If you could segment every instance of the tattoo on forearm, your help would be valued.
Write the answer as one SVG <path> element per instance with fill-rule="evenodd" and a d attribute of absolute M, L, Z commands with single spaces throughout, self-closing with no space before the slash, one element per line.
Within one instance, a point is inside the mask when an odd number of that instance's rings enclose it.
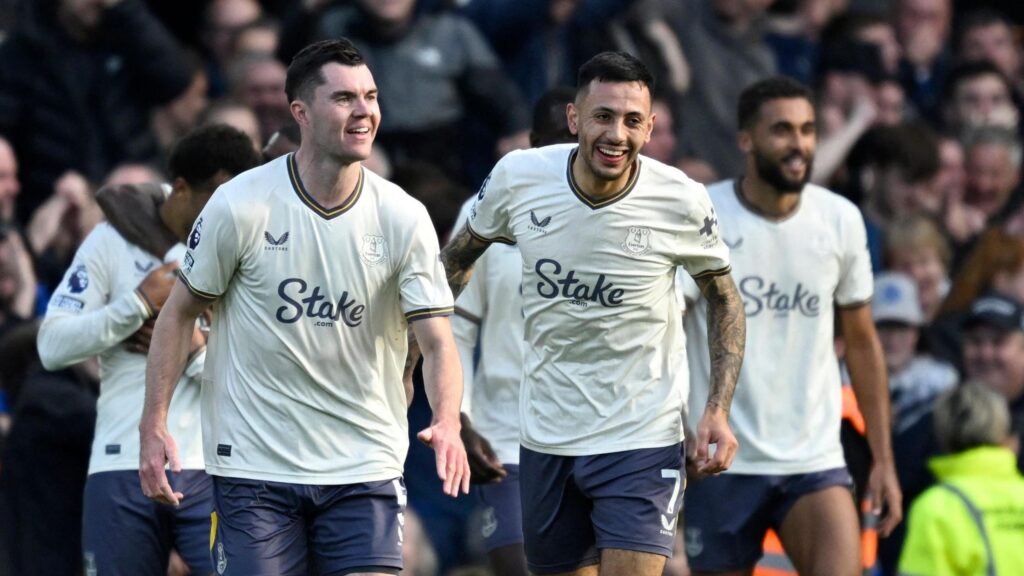
<path fill-rule="evenodd" d="M 440 259 L 445 268 L 448 282 L 454 298 L 457 299 L 471 278 L 474 264 L 488 246 L 474 240 L 467 227 L 463 227 L 440 253 Z"/>
<path fill-rule="evenodd" d="M 707 300 L 708 337 L 711 365 L 711 378 L 709 394 L 707 402 L 709 406 L 715 406 L 729 411 L 742 364 L 745 345 L 745 317 L 742 301 L 730 274 L 697 280 L 702 292 Z"/>

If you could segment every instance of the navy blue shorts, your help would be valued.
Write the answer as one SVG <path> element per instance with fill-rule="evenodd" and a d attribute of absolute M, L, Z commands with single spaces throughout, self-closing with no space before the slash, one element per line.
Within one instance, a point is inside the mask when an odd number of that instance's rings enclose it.
<path fill-rule="evenodd" d="M 402 545 L 406 492 L 402 478 L 356 484 L 329 486 L 283 483 L 214 476 L 215 494 L 214 541 L 209 544 L 216 574 L 243 576 L 306 576 L 308 563 L 313 562 L 319 576 L 333 576 L 359 572 L 376 572 L 396 574 L 402 569 Z"/>
<path fill-rule="evenodd" d="M 600 549 L 610 548 L 644 552 L 671 557 L 678 514 L 681 507 L 685 476 L 680 443 L 668 447 L 627 451 L 598 455 L 570 457 L 544 454 L 521 448 L 520 473 L 524 541 L 529 570 L 538 574 L 566 572 L 600 562 Z"/>
<path fill-rule="evenodd" d="M 480 485 L 477 489 L 483 509 L 481 529 L 485 547 L 488 552 L 504 547 L 523 543 L 523 522 L 520 495 L 519 465 L 504 465 L 507 475 L 500 483 Z"/>
<path fill-rule="evenodd" d="M 693 482 L 686 492 L 684 513 L 686 550 L 691 569 L 704 572 L 744 570 L 755 565 L 763 555 L 763 541 L 769 527 L 778 531 L 785 517 L 799 499 L 805 495 L 835 486 L 852 487 L 852 481 L 846 468 L 837 468 L 819 472 L 789 475 L 761 475 L 725 474 Z"/>
<path fill-rule="evenodd" d="M 213 482 L 203 470 L 189 470 L 176 473 L 168 471 L 167 476 L 172 489 L 185 495 L 178 507 L 158 503 L 146 497 L 141 490 L 138 470 L 94 473 L 88 476 L 85 489 L 82 531 L 83 563 L 86 575 L 166 575 L 169 554 L 172 547 L 176 549 L 194 574 L 208 574 L 213 571 L 209 556 L 210 516 L 213 506 Z"/>

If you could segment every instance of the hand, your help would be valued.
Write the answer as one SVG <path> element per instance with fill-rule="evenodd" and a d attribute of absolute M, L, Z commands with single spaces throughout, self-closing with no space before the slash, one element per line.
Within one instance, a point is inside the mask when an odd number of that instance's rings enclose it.
<path fill-rule="evenodd" d="M 88 181 L 80 173 L 73 171 L 67 171 L 56 182 L 54 186 L 54 195 L 65 200 L 75 207 L 82 208 L 86 207 L 91 201 L 91 187 Z"/>
<path fill-rule="evenodd" d="M 694 460 L 697 470 L 697 478 L 708 475 L 716 475 L 728 469 L 734 458 L 738 446 L 738 442 L 732 432 L 727 420 L 728 413 L 719 407 L 708 406 L 698 425 Z M 710 447 L 713 443 L 716 447 L 715 454 L 710 456 Z"/>
<path fill-rule="evenodd" d="M 881 464 L 876 462 L 872 467 L 868 482 L 868 495 L 872 508 L 872 513 L 879 517 L 878 532 L 880 536 L 884 538 L 889 536 L 902 519 L 902 495 L 895 469 L 893 463 Z"/>
<path fill-rule="evenodd" d="M 155 319 L 149 319 L 134 333 L 125 340 L 125 345 L 129 352 L 145 355 L 147 356 L 155 324 Z"/>
<path fill-rule="evenodd" d="M 148 274 L 136 288 L 152 309 L 154 315 L 158 313 L 166 301 L 175 282 L 176 275 L 174 274 L 178 267 L 176 262 L 170 262 L 159 267 Z"/>
<path fill-rule="evenodd" d="M 172 490 L 167 478 L 165 467 L 169 462 L 172 472 L 181 472 L 181 466 L 175 441 L 165 427 L 159 428 L 143 423 L 140 427 L 140 462 L 139 475 L 143 493 L 149 498 L 161 503 L 177 506 L 183 498 L 183 494 Z"/>
<path fill-rule="evenodd" d="M 486 484 L 499 482 L 507 476 L 507 472 L 502 465 L 489 442 L 473 428 L 468 417 L 462 413 L 462 426 L 461 437 L 466 450 L 471 476 L 473 483 Z"/>
<path fill-rule="evenodd" d="M 189 351 L 189 359 L 192 359 L 200 349 L 207 345 L 207 334 L 201 330 L 198 324 L 193 328 Z"/>
<path fill-rule="evenodd" d="M 437 421 L 417 434 L 417 438 L 435 451 L 437 472 L 438 476 L 443 482 L 443 492 L 453 498 L 458 496 L 460 486 L 463 494 L 468 494 L 471 475 L 464 446 L 460 437 L 460 425 L 456 422 Z"/>

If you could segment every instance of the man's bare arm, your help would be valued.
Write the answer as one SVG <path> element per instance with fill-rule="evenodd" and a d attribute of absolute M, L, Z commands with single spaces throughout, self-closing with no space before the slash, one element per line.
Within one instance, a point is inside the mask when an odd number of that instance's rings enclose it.
<path fill-rule="evenodd" d="M 105 186 L 96 192 L 96 200 L 111 225 L 129 242 L 160 259 L 179 241 L 159 218 L 159 208 L 165 199 L 161 184 L 154 183 L 149 184 Z"/>
<path fill-rule="evenodd" d="M 745 317 L 742 300 L 730 274 L 724 274 L 710 277 L 697 278 L 696 282 L 707 301 L 708 337 L 711 364 L 710 369 L 710 387 L 707 405 L 729 411 L 743 360 L 746 334 Z"/>
<path fill-rule="evenodd" d="M 445 268 L 449 285 L 456 300 L 470 280 L 472 275 L 474 264 L 487 248 L 489 244 L 478 239 L 469 233 L 468 226 L 464 226 L 442 250 L 440 256 L 441 261 Z"/>

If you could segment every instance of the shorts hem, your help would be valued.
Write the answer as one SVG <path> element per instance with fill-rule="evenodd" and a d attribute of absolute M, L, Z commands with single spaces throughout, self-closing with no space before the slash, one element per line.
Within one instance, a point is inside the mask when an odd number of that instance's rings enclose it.
<path fill-rule="evenodd" d="M 600 564 L 600 555 L 592 558 L 588 558 L 575 562 L 569 562 L 540 566 L 527 560 L 527 566 L 529 571 L 533 574 L 554 574 L 574 571 L 584 567 L 596 565 Z"/>
<path fill-rule="evenodd" d="M 664 556 L 668 558 L 672 558 L 673 547 L 669 546 L 663 546 L 619 540 L 597 542 L 597 546 L 599 550 L 610 549 L 625 550 L 625 551 L 649 553 Z"/>
<path fill-rule="evenodd" d="M 520 537 L 510 537 L 494 541 L 493 543 L 485 540 L 484 545 L 485 550 L 489 553 L 497 549 L 514 545 L 524 545 L 524 539 L 521 535 Z"/>
<path fill-rule="evenodd" d="M 334 572 L 322 573 L 322 576 L 346 576 L 350 574 L 361 573 L 383 573 L 396 575 L 400 574 L 403 568 L 389 565 L 367 564 L 360 564 L 362 565 L 343 568 Z"/>

